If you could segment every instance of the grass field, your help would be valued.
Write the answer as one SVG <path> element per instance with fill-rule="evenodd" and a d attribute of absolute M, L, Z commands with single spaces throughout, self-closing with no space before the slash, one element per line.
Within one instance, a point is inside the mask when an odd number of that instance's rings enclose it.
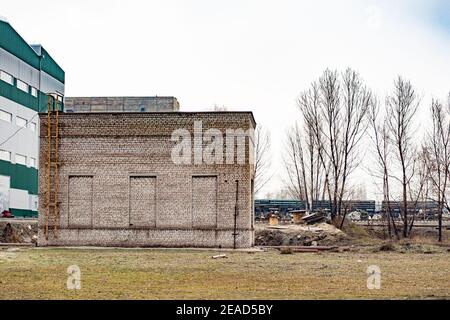
<path fill-rule="evenodd" d="M 4 299 L 299 299 L 400 298 L 450 298 L 450 256 L 445 252 L 430 254 L 387 252 L 367 253 L 352 252 L 336 253 L 303 253 L 283 255 L 276 251 L 250 253 L 244 252 L 226 252 L 227 259 L 211 259 L 216 251 L 124 249 L 39 249 L 23 248 L 18 250 L 0 250 L 0 290 Z M 369 265 L 378 265 L 381 270 L 381 290 L 368 290 L 366 284 L 367 278 L 366 269 Z M 67 290 L 67 268 L 71 265 L 78 265 L 81 270 L 81 290 Z"/>

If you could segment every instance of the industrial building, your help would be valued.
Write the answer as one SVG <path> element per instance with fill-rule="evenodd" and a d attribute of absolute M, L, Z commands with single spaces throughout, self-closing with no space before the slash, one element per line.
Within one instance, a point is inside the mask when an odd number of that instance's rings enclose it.
<path fill-rule="evenodd" d="M 0 212 L 7 210 L 17 217 L 38 216 L 38 246 L 64 245 L 200 247 L 246 248 L 254 245 L 254 228 L 253 191 L 254 167 L 252 163 L 254 118 L 251 112 L 179 112 L 180 104 L 175 97 L 65 97 L 65 73 L 41 45 L 30 45 L 2 17 L 0 25 Z M 196 159 L 198 152 L 208 148 L 208 140 L 195 136 L 200 123 L 200 133 L 214 132 L 223 135 L 223 160 L 211 162 Z M 179 163 L 173 160 L 173 151 L 177 143 L 172 135 L 179 130 L 188 134 L 193 146 L 188 156 L 192 161 Z M 228 130 L 234 132 L 229 146 Z M 245 162 L 238 155 L 243 149 Z M 228 162 L 230 153 L 233 161 Z M 214 160 L 218 159 L 214 150 Z"/>
<path fill-rule="evenodd" d="M 250 247 L 254 244 L 253 188 L 254 168 L 252 163 L 253 141 L 252 136 L 245 133 L 254 130 L 255 124 L 252 112 L 104 112 L 68 113 L 52 112 L 49 118 L 46 113 L 40 115 L 40 154 L 41 160 L 39 175 L 39 223 L 38 246 L 58 245 L 204 247 L 241 248 Z M 226 143 L 225 149 L 227 162 L 219 153 L 220 160 L 212 163 L 195 159 L 209 144 L 196 134 L 199 123 L 201 135 L 214 132 L 233 144 Z M 187 135 L 190 148 L 184 163 L 174 162 L 173 153 L 176 143 L 172 135 L 179 130 Z M 244 150 L 244 161 L 238 157 L 239 150 Z M 230 130 L 237 134 L 228 140 Z"/>
<path fill-rule="evenodd" d="M 39 140 L 38 136 L 39 126 L 38 112 L 47 109 L 47 93 L 54 93 L 59 96 L 59 100 L 63 102 L 65 76 L 64 71 L 41 45 L 29 45 L 14 29 L 6 19 L 0 17 L 0 213 L 5 210 L 9 210 L 14 216 L 37 216 L 38 204 L 38 192 Z"/>
<path fill-rule="evenodd" d="M 68 112 L 158 112 L 179 111 L 180 106 L 179 103 L 175 97 L 160 97 L 156 96 L 144 97 L 114 97 L 65 97 L 65 111 Z"/>

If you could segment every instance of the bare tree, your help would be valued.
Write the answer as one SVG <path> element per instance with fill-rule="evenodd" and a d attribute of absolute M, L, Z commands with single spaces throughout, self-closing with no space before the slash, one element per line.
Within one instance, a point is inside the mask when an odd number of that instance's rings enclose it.
<path fill-rule="evenodd" d="M 390 188 L 390 182 L 389 178 L 390 174 L 389 160 L 392 151 L 389 136 L 388 124 L 387 123 L 386 114 L 380 115 L 380 107 L 378 101 L 374 100 L 370 109 L 369 116 L 371 129 L 370 136 L 375 147 L 376 170 L 372 168 L 369 170 L 374 177 L 382 180 L 383 205 L 382 209 L 383 213 L 383 218 L 386 222 L 387 229 L 389 237 L 392 237 L 392 230 L 398 240 L 400 238 L 391 207 Z"/>
<path fill-rule="evenodd" d="M 359 163 L 358 159 L 357 148 L 367 128 L 366 115 L 372 102 L 372 94 L 363 84 L 359 74 L 348 68 L 340 77 L 336 71 L 326 70 L 317 82 L 313 83 L 310 89 L 301 94 L 298 102 L 306 127 L 311 130 L 318 158 L 321 163 L 322 168 L 331 168 L 326 171 L 324 184 L 331 204 L 331 216 L 332 220 L 341 215 L 343 199 L 346 190 L 348 177 L 352 173 Z"/>
<path fill-rule="evenodd" d="M 412 210 L 413 214 L 407 232 L 408 236 L 410 236 L 415 220 L 416 214 L 420 210 L 426 209 L 426 199 L 428 199 L 429 187 L 428 181 L 429 179 L 429 171 L 425 155 L 425 150 L 422 148 L 421 152 L 418 152 L 415 156 L 415 169 L 412 177 L 408 183 L 408 191 L 410 204 L 408 209 Z M 420 205 L 419 200 L 421 200 Z"/>
<path fill-rule="evenodd" d="M 271 145 L 269 132 L 265 128 L 260 125 L 256 127 L 254 138 L 255 150 L 255 157 L 254 176 L 255 178 L 254 191 L 256 195 L 271 179 L 270 164 L 270 145 Z"/>
<path fill-rule="evenodd" d="M 269 199 L 288 200 L 292 200 L 291 194 L 289 190 L 285 188 L 282 188 L 280 189 L 265 193 L 264 198 Z"/>
<path fill-rule="evenodd" d="M 410 228 L 408 223 L 414 224 L 413 218 L 410 223 L 408 217 L 408 187 L 414 175 L 416 160 L 415 154 L 417 149 L 413 141 L 413 121 L 419 104 L 419 100 L 410 82 L 398 77 L 394 83 L 394 91 L 386 98 L 387 121 L 390 138 L 392 139 L 393 147 L 395 150 L 396 158 L 400 171 L 400 177 L 395 175 L 393 176 L 401 185 L 400 207 L 401 217 L 403 221 L 403 237 L 408 237 Z"/>
<path fill-rule="evenodd" d="M 324 176 L 327 169 L 324 168 L 319 158 L 317 145 L 315 142 L 315 137 L 311 129 L 306 123 L 302 128 L 298 123 L 295 126 L 287 131 L 287 137 L 284 161 L 286 172 L 288 177 L 285 182 L 286 187 L 293 198 L 305 201 L 307 210 L 313 210 L 314 205 L 319 200 L 323 200 L 325 196 L 324 191 L 324 185 L 325 181 Z"/>
<path fill-rule="evenodd" d="M 210 109 L 213 111 L 220 112 L 224 111 L 228 111 L 228 107 L 224 105 L 221 106 L 217 104 L 213 104 L 215 105 Z"/>
<path fill-rule="evenodd" d="M 292 129 L 288 130 L 287 135 L 287 152 L 284 158 L 284 162 L 288 177 L 286 184 L 285 182 L 286 187 L 289 191 L 290 195 L 295 199 L 304 201 L 306 199 L 305 190 L 306 183 L 304 161 L 303 148 L 301 140 L 301 134 L 298 125 L 295 125 Z"/>
<path fill-rule="evenodd" d="M 324 158 L 323 147 L 323 140 L 321 135 L 315 133 L 320 133 L 321 121 L 319 113 L 319 107 L 320 101 L 319 88 L 317 83 L 313 83 L 310 89 L 302 93 L 298 99 L 297 104 L 302 114 L 301 122 L 287 132 L 287 155 L 285 163 L 289 178 L 289 188 L 292 192 L 293 196 L 301 200 L 305 200 L 307 210 L 313 210 L 314 204 L 319 200 L 324 200 L 329 188 L 328 187 L 329 162 Z"/>
<path fill-rule="evenodd" d="M 254 177 L 254 193 L 258 194 L 265 185 L 269 182 L 272 177 L 270 170 L 270 134 L 268 130 L 261 125 L 257 125 L 254 134 L 254 148 L 255 154 Z M 229 111 L 228 106 L 215 104 L 211 109 L 212 111 L 219 112 Z"/>
<path fill-rule="evenodd" d="M 445 208 L 449 209 L 449 205 L 447 200 L 448 182 L 450 178 L 450 94 L 449 96 L 448 107 L 444 108 L 441 102 L 433 99 L 431 106 L 432 125 L 430 130 L 427 135 L 427 142 L 424 147 L 424 155 L 429 173 L 429 178 L 432 184 L 432 199 L 437 202 L 438 212 L 438 219 L 439 229 L 438 240 L 442 242 L 442 213 Z"/>

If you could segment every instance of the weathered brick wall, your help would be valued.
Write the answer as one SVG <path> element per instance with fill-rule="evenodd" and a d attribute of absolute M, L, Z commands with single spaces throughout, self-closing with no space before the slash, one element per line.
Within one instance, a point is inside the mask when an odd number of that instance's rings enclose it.
<path fill-rule="evenodd" d="M 194 247 L 232 247 L 236 239 L 236 247 L 251 247 L 254 240 L 252 202 L 252 192 L 253 166 L 248 161 L 251 139 L 246 139 L 246 154 L 247 160 L 245 164 L 187 164 L 174 164 L 171 158 L 171 151 L 176 142 L 171 141 L 172 131 L 183 127 L 193 134 L 194 121 L 202 121 L 203 131 L 215 127 L 224 134 L 226 129 L 247 129 L 254 128 L 253 114 L 246 112 L 216 112 L 194 113 L 169 112 L 165 113 L 86 113 L 60 114 L 59 158 L 61 163 L 59 171 L 59 188 L 60 214 L 57 239 L 51 231 L 47 240 L 44 233 L 46 210 L 46 192 L 47 116 L 41 115 L 40 140 L 39 201 L 40 207 L 38 245 L 161 246 Z M 238 182 L 238 209 L 236 237 L 233 236 L 237 180 Z"/>
<path fill-rule="evenodd" d="M 155 97 L 65 97 L 65 101 L 64 105 L 67 112 L 160 112 L 179 111 L 179 103 L 175 97 L 159 97 L 153 96 Z"/>

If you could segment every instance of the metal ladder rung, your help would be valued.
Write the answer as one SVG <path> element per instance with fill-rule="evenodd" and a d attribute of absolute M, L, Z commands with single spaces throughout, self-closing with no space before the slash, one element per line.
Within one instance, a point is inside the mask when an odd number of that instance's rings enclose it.
<path fill-rule="evenodd" d="M 60 206 L 60 202 L 58 200 L 58 176 L 59 172 L 58 167 L 61 164 L 58 160 L 59 120 L 58 99 L 48 95 L 47 100 L 47 121 L 46 125 L 47 129 L 47 160 L 45 163 L 47 170 L 47 191 L 45 205 L 46 203 L 45 228 L 45 236 L 48 241 L 49 232 L 53 232 L 54 237 L 58 238 L 58 221 L 60 214 L 59 210 Z"/>
<path fill-rule="evenodd" d="M 46 165 L 51 165 L 52 166 L 57 165 L 61 165 L 61 162 L 58 161 L 58 162 L 53 161 L 49 163 L 47 162 L 46 161 Z"/>

